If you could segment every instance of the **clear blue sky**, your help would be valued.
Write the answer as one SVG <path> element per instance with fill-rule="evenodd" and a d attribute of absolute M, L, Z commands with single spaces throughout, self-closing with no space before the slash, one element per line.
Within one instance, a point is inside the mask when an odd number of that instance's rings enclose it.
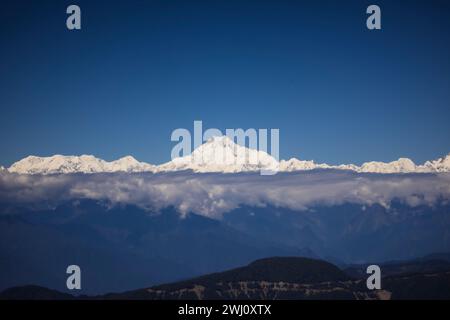
<path fill-rule="evenodd" d="M 29 154 L 45 156 L 55 154 L 91 154 L 109 160 L 130 154 L 142 161 L 160 163 L 169 160 L 171 148 L 170 133 L 176 128 L 192 128 L 193 120 L 202 120 L 206 128 L 280 128 L 280 158 L 296 157 L 331 163 L 359 163 L 370 160 L 390 161 L 406 155 L 418 163 L 450 153 L 450 1 L 282 1 L 278 0 L 174 1 L 2 1 L 0 12 L 0 164 L 7 165 Z M 83 30 L 72 32 L 65 29 L 66 7 L 73 2 L 81 6 Z M 382 8 L 382 31 L 368 31 L 365 26 L 367 6 L 374 3 Z"/>

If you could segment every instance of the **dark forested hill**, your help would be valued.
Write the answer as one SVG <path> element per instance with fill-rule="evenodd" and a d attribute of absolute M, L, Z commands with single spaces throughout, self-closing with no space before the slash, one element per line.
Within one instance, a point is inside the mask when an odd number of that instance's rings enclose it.
<path fill-rule="evenodd" d="M 450 299 L 450 265 L 446 269 L 442 263 L 436 263 L 424 264 L 421 260 L 405 262 L 403 266 L 399 261 L 391 271 L 395 271 L 382 278 L 382 290 L 367 290 L 365 278 L 361 273 L 356 276 L 354 270 L 348 274 L 328 262 L 314 259 L 295 257 L 274 257 L 257 260 L 246 266 L 222 272 L 210 274 L 187 280 L 130 291 L 96 296 L 74 296 L 37 286 L 26 286 L 11 288 L 6 290 L 0 294 L 0 299 L 131 299 L 168 300 L 185 299 L 189 300 L 206 299 L 220 300 L 249 299 L 261 300 L 270 299 L 313 299 L 317 300 L 326 299 L 344 299 L 348 300 L 361 299 Z"/>

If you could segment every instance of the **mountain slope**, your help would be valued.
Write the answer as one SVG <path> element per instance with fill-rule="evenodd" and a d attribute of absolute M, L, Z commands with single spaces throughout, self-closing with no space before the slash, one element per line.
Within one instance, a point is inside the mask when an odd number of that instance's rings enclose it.
<path fill-rule="evenodd" d="M 14 287 L 7 289 L 0 293 L 0 300 L 71 300 L 76 298 L 70 294 L 61 292 L 56 290 L 52 290 L 44 287 L 33 285 L 25 285 L 27 286 Z"/>

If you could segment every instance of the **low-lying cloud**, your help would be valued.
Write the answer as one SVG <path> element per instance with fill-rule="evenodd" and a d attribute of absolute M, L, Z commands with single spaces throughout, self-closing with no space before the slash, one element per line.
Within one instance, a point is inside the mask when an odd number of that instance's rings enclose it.
<path fill-rule="evenodd" d="M 363 174 L 351 172 L 328 170 L 317 170 L 308 172 L 282 173 L 272 176 L 262 176 L 256 173 L 224 174 L 203 174 L 188 172 L 167 173 L 163 174 L 139 173 L 66 174 L 54 175 L 21 175 L 4 172 L 0 173 L 0 202 L 4 203 L 24 205 L 40 204 L 55 205 L 61 202 L 74 199 L 90 199 L 106 201 L 112 204 L 130 204 L 151 210 L 158 210 L 170 206 L 177 208 L 183 214 L 192 212 L 219 219 L 222 214 L 243 205 L 254 206 L 272 205 L 297 210 L 302 210 L 318 205 L 336 205 L 346 203 L 354 203 L 364 205 L 379 204 L 388 208 L 392 200 L 399 200 L 411 206 L 432 205 L 439 200 L 450 201 L 450 174 Z"/>

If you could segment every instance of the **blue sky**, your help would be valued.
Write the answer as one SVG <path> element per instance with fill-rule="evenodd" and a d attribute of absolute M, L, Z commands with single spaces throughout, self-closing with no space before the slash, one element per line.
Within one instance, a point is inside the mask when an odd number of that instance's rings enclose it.
<path fill-rule="evenodd" d="M 7 165 L 29 154 L 45 156 L 56 154 L 92 154 L 110 161 L 130 153 L 139 160 L 157 164 L 170 160 L 170 152 L 175 143 L 170 141 L 170 133 L 177 128 L 192 129 L 194 120 L 202 120 L 205 128 L 280 128 L 280 158 L 295 157 L 333 164 L 374 160 L 389 161 L 402 157 L 409 157 L 418 163 L 450 153 L 450 43 L 450 3 L 446 1 L 250 1 L 10 1 L 3 1 L 0 13 L 0 164 Z M 77 3 L 82 9 L 82 31 L 68 31 L 65 26 L 66 6 Z M 368 31 L 365 26 L 367 5 L 377 3 L 382 9 L 382 31 Z"/>

